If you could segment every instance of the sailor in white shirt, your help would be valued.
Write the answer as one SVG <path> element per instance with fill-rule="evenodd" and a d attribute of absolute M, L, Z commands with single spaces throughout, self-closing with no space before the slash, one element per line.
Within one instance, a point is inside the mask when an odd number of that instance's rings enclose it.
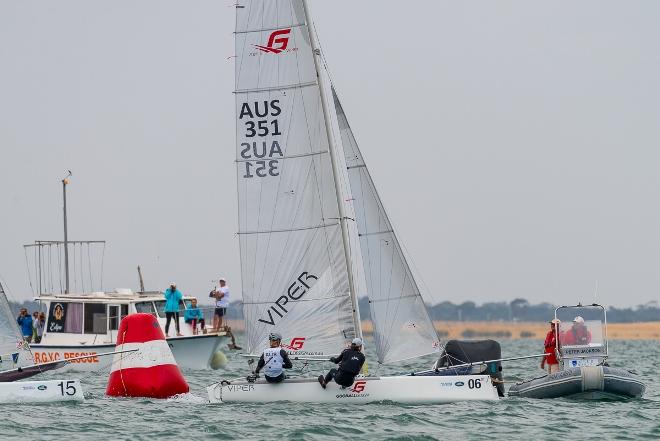
<path fill-rule="evenodd" d="M 219 287 L 215 289 L 211 294 L 216 300 L 215 310 L 213 322 L 213 331 L 218 331 L 223 325 L 223 318 L 226 313 L 226 310 L 229 305 L 229 301 L 230 293 L 225 278 L 219 278 Z"/>

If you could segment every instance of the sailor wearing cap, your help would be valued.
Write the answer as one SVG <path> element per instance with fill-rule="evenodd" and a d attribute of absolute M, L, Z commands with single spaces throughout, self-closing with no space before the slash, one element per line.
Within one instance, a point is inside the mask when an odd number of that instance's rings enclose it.
<path fill-rule="evenodd" d="M 356 376 L 359 374 L 365 361 L 365 355 L 361 352 L 363 343 L 359 337 L 352 340 L 351 347 L 343 350 L 341 354 L 337 357 L 331 357 L 330 360 L 334 363 L 339 364 L 338 368 L 332 368 L 325 377 L 319 375 L 318 380 L 323 388 L 333 379 L 341 386 L 348 387 L 352 385 Z"/>
<path fill-rule="evenodd" d="M 261 369 L 263 369 L 265 379 L 270 383 L 278 383 L 284 380 L 285 377 L 283 369 L 289 369 L 293 366 L 285 350 L 280 347 L 282 336 L 277 332 L 273 332 L 269 334 L 269 343 L 270 347 L 264 350 L 259 360 L 253 376 L 248 376 L 248 381 L 253 382 Z"/>
<path fill-rule="evenodd" d="M 573 324 L 571 328 L 563 335 L 562 339 L 562 343 L 566 345 L 586 345 L 590 343 L 592 338 L 591 333 L 587 327 L 584 319 L 580 316 L 576 316 L 573 320 Z"/>
<path fill-rule="evenodd" d="M 556 356 L 557 342 L 560 320 L 555 318 L 550 321 L 550 329 L 546 336 L 544 344 L 544 352 L 546 355 L 541 361 L 541 369 L 545 369 L 547 364 L 548 373 L 551 374 L 559 371 L 559 363 Z"/>

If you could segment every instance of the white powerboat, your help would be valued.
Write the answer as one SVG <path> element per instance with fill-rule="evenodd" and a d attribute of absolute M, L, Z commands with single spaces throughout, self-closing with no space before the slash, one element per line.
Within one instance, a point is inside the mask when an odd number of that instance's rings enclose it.
<path fill-rule="evenodd" d="M 40 343 L 31 345 L 36 364 L 64 360 L 114 351 L 120 322 L 122 318 L 131 313 L 149 313 L 156 316 L 164 332 L 165 329 L 164 298 L 160 292 L 135 293 L 128 289 L 122 289 L 115 292 L 97 292 L 86 294 L 44 294 L 34 299 L 43 304 L 47 312 L 44 333 Z M 182 309 L 179 322 L 182 336 L 178 337 L 172 336 L 175 331 L 174 323 L 170 324 L 170 336 L 167 340 L 179 367 L 186 369 L 209 369 L 212 358 L 222 343 L 229 341 L 226 331 L 193 334 L 192 327 L 184 322 Z M 79 371 L 95 371 L 110 366 L 111 358 L 92 357 L 74 360 L 64 369 Z M 184 296 L 185 307 L 189 307 L 192 297 Z"/>

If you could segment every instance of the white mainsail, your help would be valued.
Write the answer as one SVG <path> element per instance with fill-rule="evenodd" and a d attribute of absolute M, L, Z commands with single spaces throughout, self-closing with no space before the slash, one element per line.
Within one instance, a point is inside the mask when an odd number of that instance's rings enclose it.
<path fill-rule="evenodd" d="M 377 355 L 380 363 L 388 363 L 421 356 L 438 350 L 439 344 L 437 334 L 429 317 L 422 297 L 372 180 L 340 102 L 333 87 L 332 91 L 351 187 L 353 204 L 359 237 L 375 338 Z"/>
<path fill-rule="evenodd" d="M 0 286 L 0 371 L 21 367 L 33 364 L 33 358 L 28 345 L 24 342 L 21 330 L 19 328 L 16 319 L 12 313 L 5 293 L 1 283 Z"/>
<path fill-rule="evenodd" d="M 345 244 L 354 234 L 346 234 L 347 225 L 342 226 L 343 202 L 351 196 L 347 177 L 334 179 L 338 169 L 346 174 L 343 153 L 333 153 L 322 100 L 303 0 L 246 0 L 237 5 L 235 89 L 237 124 L 237 167 L 240 247 L 244 310 L 249 351 L 256 354 L 266 346 L 268 333 L 276 331 L 282 334 L 284 346 L 299 353 L 324 355 L 338 353 L 347 341 L 361 334 L 350 287 L 355 271 Z"/>

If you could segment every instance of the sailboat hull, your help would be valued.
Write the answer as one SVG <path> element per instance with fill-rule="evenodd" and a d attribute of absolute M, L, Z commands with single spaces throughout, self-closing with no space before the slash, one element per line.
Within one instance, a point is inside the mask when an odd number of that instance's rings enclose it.
<path fill-rule="evenodd" d="M 332 381 L 324 390 L 315 379 L 289 379 L 277 384 L 270 384 L 262 380 L 252 383 L 245 381 L 237 381 L 226 384 L 218 383 L 207 387 L 210 403 L 253 402 L 274 402 L 281 401 L 327 403 L 364 403 L 388 401 L 392 402 L 421 404 L 426 403 L 448 403 L 460 401 L 483 400 L 498 400 L 498 394 L 489 375 L 461 375 L 457 376 L 427 377 L 415 376 L 365 377 L 358 378 L 351 387 L 343 388 Z"/>
<path fill-rule="evenodd" d="M 21 381 L 0 383 L 0 404 L 11 403 L 45 403 L 69 401 L 76 402 L 80 402 L 84 401 L 83 391 L 79 380 L 50 380 L 46 381 Z"/>

